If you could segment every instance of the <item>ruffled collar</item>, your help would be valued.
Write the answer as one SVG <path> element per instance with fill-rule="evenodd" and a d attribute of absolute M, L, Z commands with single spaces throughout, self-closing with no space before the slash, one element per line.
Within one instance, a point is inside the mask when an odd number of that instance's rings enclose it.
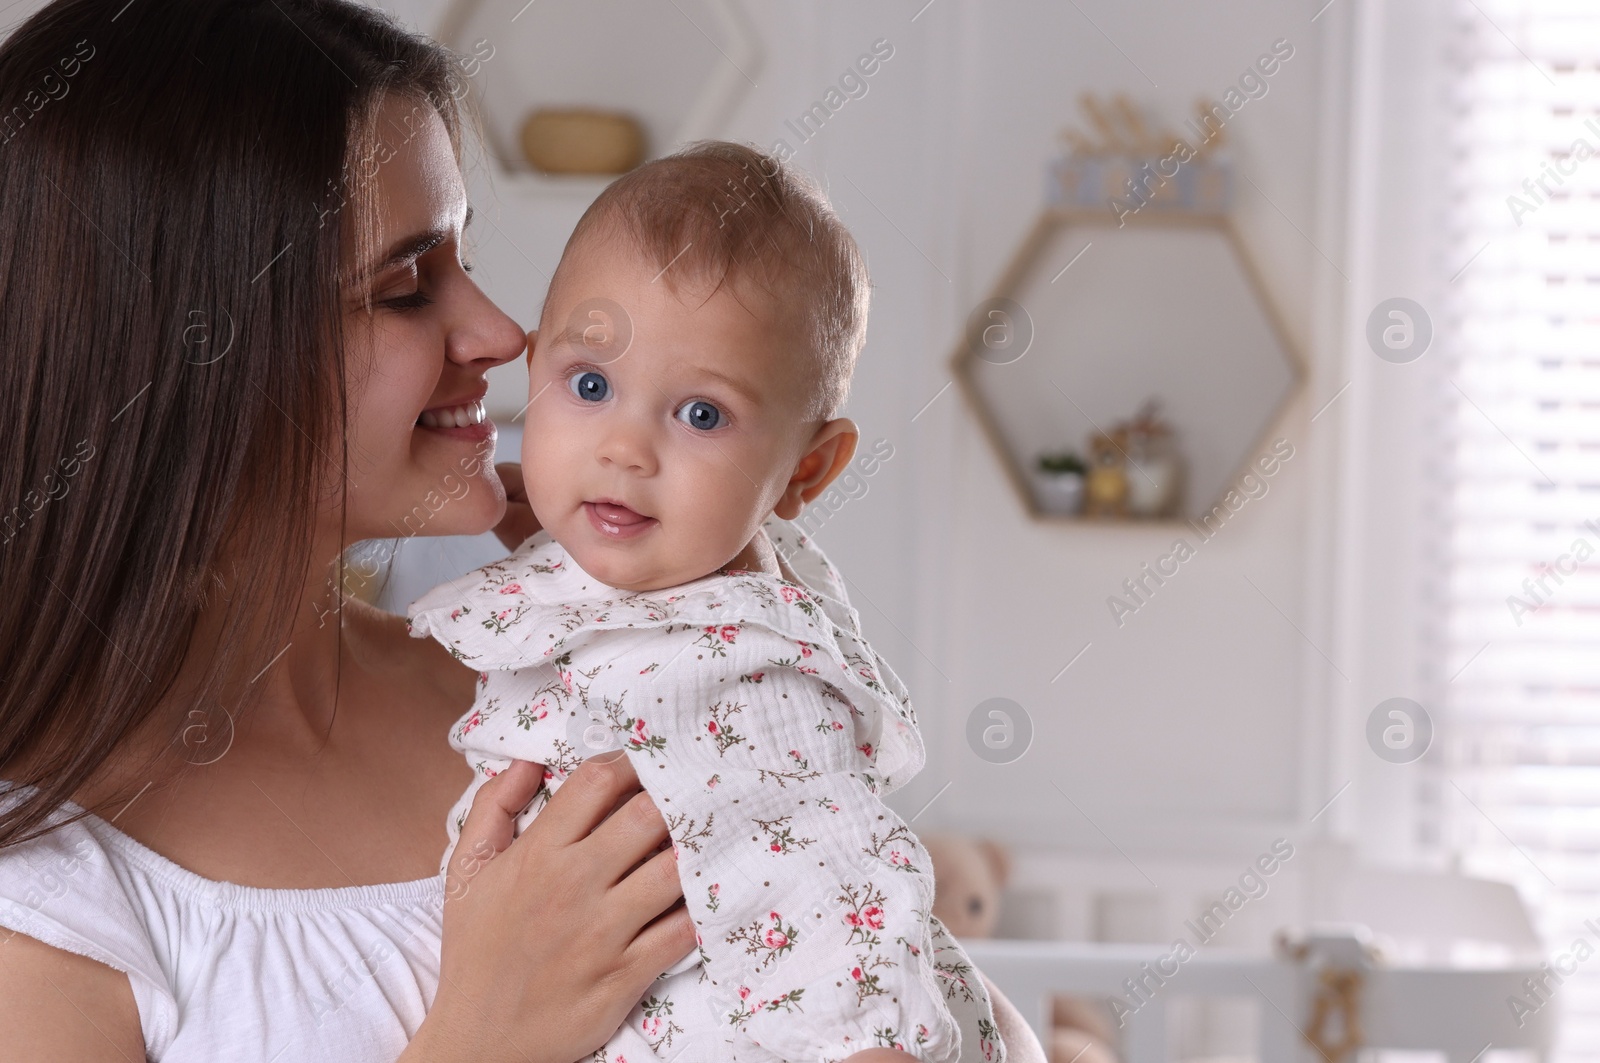
<path fill-rule="evenodd" d="M 819 677 L 847 692 L 856 703 L 880 705 L 883 729 L 880 751 L 897 764 L 878 763 L 886 776 L 908 778 L 900 769 L 921 767 L 921 747 L 915 733 L 915 717 L 896 677 L 879 675 L 880 660 L 862 638 L 858 613 L 849 605 L 838 574 L 814 544 L 790 522 L 774 517 L 763 528 L 800 583 L 767 573 L 738 570 L 714 574 L 676 587 L 634 593 L 610 587 L 582 569 L 562 546 L 541 530 L 507 557 L 430 590 L 408 608 L 408 630 L 414 637 L 434 637 L 465 663 L 479 671 L 529 668 L 559 660 L 599 633 L 627 628 L 675 630 L 684 627 L 719 630 L 725 625 L 761 625 L 805 651 L 820 650 L 822 659 L 809 662 Z"/>

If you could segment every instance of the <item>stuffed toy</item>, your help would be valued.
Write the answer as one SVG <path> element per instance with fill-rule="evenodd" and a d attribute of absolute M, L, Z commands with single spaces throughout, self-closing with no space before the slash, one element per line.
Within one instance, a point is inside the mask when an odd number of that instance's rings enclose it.
<path fill-rule="evenodd" d="M 1001 893 L 1009 874 L 1009 860 L 1004 849 L 992 841 L 954 835 L 931 835 L 921 838 L 933 864 L 935 883 L 934 914 L 958 940 L 992 937 L 1000 915 Z M 1109 1011 L 1104 1003 L 1057 995 L 1052 1005 L 1052 1029 L 1046 1045 L 1051 1063 L 1119 1063 L 1111 1045 L 1114 1040 Z"/>

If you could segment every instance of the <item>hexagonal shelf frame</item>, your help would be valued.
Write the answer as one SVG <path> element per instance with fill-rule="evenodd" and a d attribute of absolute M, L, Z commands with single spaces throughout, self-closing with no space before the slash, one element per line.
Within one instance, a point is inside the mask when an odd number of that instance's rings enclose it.
<path fill-rule="evenodd" d="M 689 23 L 721 56 L 698 76 L 705 79 L 671 131 L 648 127 L 647 157 L 656 157 L 684 142 L 721 135 L 733 111 L 744 98 L 763 62 L 762 43 L 740 0 L 698 0 L 699 11 L 686 11 L 680 4 L 662 4 L 651 0 L 635 3 L 639 19 L 657 18 Z M 469 81 L 483 114 L 486 146 L 501 175 L 541 190 L 595 193 L 618 175 L 557 176 L 539 173 L 527 164 L 513 136 L 507 137 L 504 124 L 495 118 L 505 106 L 520 106 L 500 99 L 499 93 L 486 93 L 479 77 Z M 463 55 L 473 55 L 470 40 L 475 21 L 485 10 L 504 7 L 509 22 L 555 8 L 553 0 L 452 0 L 438 22 L 435 38 Z M 494 63 L 511 59 L 497 46 L 495 58 L 484 65 L 492 72 Z M 520 105 L 524 112 L 539 102 L 525 100 Z M 710 16 L 705 25 L 693 15 L 702 12 Z M 574 42 L 573 47 L 591 46 L 592 41 Z M 647 28 L 637 31 L 646 38 L 650 36 Z M 593 3 L 576 5 L 592 11 Z M 646 110 L 641 100 L 636 114 Z"/>
<path fill-rule="evenodd" d="M 1263 416 L 1260 428 L 1232 464 L 1220 490 L 1206 496 L 1213 501 L 1194 512 L 1208 513 L 1247 470 L 1251 460 L 1264 448 L 1275 424 L 1302 388 L 1307 375 L 1307 368 L 1228 213 L 1221 212 L 1154 209 L 1125 216 L 1125 225 L 1142 229 L 1203 229 L 1217 232 L 1236 259 L 1245 282 L 1290 373 L 1280 395 Z M 974 374 L 981 357 L 972 341 L 970 325 L 949 358 L 951 371 L 1026 513 L 1037 521 L 1168 527 L 1186 523 L 1185 517 L 1107 519 L 1047 511 L 1041 507 L 1029 473 L 1032 463 L 1013 449 Z M 1009 300 L 1023 288 L 1029 277 L 1046 267 L 1043 258 L 1057 234 L 1069 228 L 1116 230 L 1120 228 L 1106 211 L 1046 207 L 1027 234 L 983 306 L 998 300 Z"/>

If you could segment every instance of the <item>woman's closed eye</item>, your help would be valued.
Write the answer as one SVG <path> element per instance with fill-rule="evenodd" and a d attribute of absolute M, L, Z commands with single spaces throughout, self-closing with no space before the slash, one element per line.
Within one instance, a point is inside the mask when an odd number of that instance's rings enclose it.
<path fill-rule="evenodd" d="M 423 291 L 420 286 L 416 291 L 380 301 L 382 306 L 392 309 L 403 311 L 419 309 L 432 304 L 434 300 Z M 461 268 L 469 274 L 475 267 L 471 262 L 461 261 Z"/>
<path fill-rule="evenodd" d="M 419 288 L 416 292 L 405 295 L 383 300 L 382 305 L 389 308 L 402 311 L 419 309 L 432 304 L 433 300 Z"/>

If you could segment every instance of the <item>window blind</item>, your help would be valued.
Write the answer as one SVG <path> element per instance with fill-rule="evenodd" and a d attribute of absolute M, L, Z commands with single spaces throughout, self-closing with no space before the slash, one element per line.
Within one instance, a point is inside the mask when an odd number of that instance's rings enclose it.
<path fill-rule="evenodd" d="M 1439 180 L 1449 199 L 1445 262 L 1464 265 L 1447 287 L 1437 388 L 1442 579 L 1437 590 L 1440 746 L 1429 785 L 1437 814 L 1434 842 L 1459 858 L 1463 871 L 1517 882 L 1558 965 L 1573 971 L 1520 998 L 1528 1008 L 1559 1008 L 1563 1029 L 1557 1057 L 1563 1063 L 1600 1060 L 1600 931 L 1600 861 L 1600 4 L 1593 0 L 1451 0 L 1449 119 L 1452 151 Z M 1573 948 L 1580 939 L 1595 951 L 1582 959 Z"/>

